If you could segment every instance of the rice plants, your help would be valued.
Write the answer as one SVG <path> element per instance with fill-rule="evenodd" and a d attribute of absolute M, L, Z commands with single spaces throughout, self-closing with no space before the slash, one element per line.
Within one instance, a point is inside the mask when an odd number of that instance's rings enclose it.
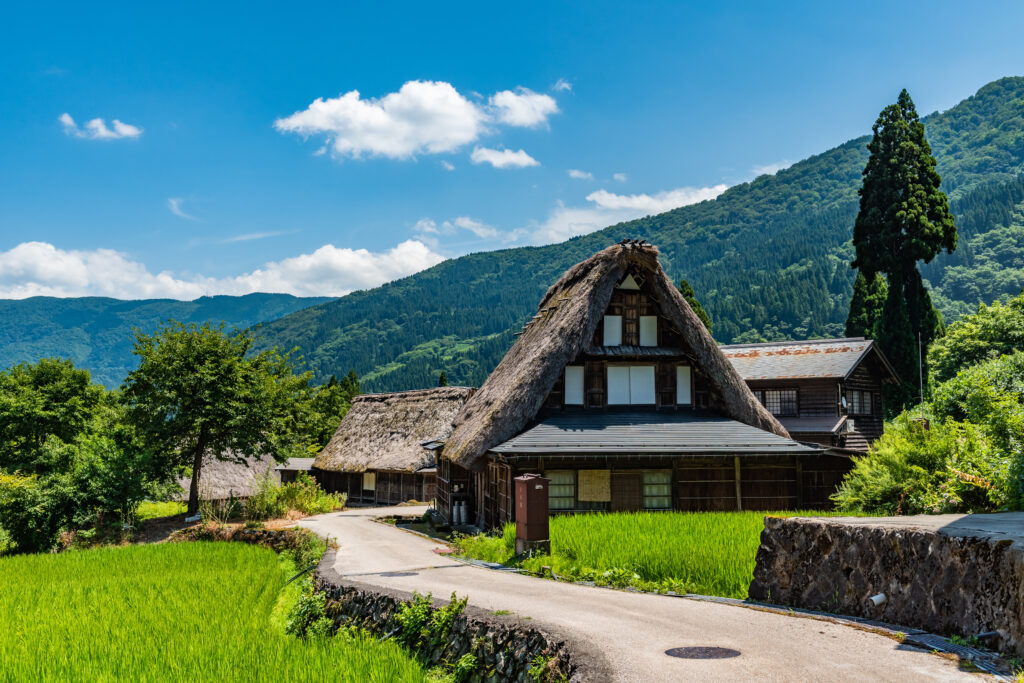
<path fill-rule="evenodd" d="M 558 575 L 576 579 L 589 579 L 616 586 L 631 585 L 648 590 L 670 590 L 744 599 L 751 581 L 764 518 L 768 515 L 801 516 L 820 516 L 827 513 L 787 511 L 780 513 L 752 512 L 648 512 L 569 515 L 552 517 L 550 521 L 551 554 L 524 560 L 521 566 L 538 574 L 545 565 Z M 489 561 L 510 562 L 514 551 L 514 525 L 508 524 L 500 536 L 462 538 L 455 541 L 462 554 Z"/>
<path fill-rule="evenodd" d="M 423 681 L 422 668 L 396 645 L 348 635 L 304 641 L 285 635 L 270 619 L 287 577 L 287 565 L 268 549 L 232 543 L 180 543 L 103 549 L 54 555 L 16 556 L 0 561 L 0 680 L 145 681 L 210 680 L 307 681 L 327 679 L 347 681 Z"/>

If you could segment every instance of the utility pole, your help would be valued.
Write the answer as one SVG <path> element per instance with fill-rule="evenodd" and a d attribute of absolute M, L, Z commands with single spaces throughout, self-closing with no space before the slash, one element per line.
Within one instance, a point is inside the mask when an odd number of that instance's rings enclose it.
<path fill-rule="evenodd" d="M 923 400 L 924 402 L 923 385 L 923 366 L 922 353 L 921 332 L 918 330 L 918 341 L 919 363 L 919 388 L 920 392 L 919 401 L 921 417 L 922 421 L 925 418 Z"/>

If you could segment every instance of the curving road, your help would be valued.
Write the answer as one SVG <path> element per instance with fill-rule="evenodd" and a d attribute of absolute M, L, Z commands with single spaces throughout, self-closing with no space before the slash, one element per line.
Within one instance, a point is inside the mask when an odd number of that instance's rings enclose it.
<path fill-rule="evenodd" d="M 348 510 L 306 519 L 299 524 L 341 543 L 334 568 L 344 577 L 367 584 L 447 598 L 453 591 L 469 598 L 469 604 L 490 611 L 509 610 L 552 631 L 602 652 L 612 681 L 764 680 L 837 681 L 979 680 L 979 675 L 963 672 L 950 660 L 902 645 L 887 637 L 844 625 L 723 604 L 581 586 L 481 568 L 451 561 L 433 551 L 443 544 L 372 520 L 387 514 L 422 514 L 427 508 L 402 507 Z M 740 656 L 726 659 L 691 660 L 668 657 L 664 651 L 680 646 L 712 646 L 739 650 Z"/>

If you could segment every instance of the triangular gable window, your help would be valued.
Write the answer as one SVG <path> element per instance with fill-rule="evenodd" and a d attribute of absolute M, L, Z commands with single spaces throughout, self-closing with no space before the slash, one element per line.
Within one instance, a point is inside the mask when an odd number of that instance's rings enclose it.
<path fill-rule="evenodd" d="M 633 290 L 635 291 L 640 289 L 639 285 L 634 278 L 632 274 L 627 274 L 626 278 L 620 283 L 617 286 L 618 289 L 627 290 Z"/>

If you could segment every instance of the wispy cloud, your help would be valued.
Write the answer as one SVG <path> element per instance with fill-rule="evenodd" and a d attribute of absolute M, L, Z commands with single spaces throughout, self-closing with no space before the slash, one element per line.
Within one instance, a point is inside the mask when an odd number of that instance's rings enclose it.
<path fill-rule="evenodd" d="M 584 180 L 593 180 L 594 178 L 592 173 L 576 169 L 568 169 L 567 174 L 570 178 Z"/>
<path fill-rule="evenodd" d="M 172 198 L 168 198 L 167 205 L 170 211 L 175 215 L 186 220 L 199 221 L 198 218 L 186 212 L 182 207 L 184 200 L 183 198 L 174 197 Z"/>
<path fill-rule="evenodd" d="M 709 187 L 685 187 L 651 194 L 641 194 L 621 195 L 602 189 L 587 195 L 587 199 L 603 209 L 618 210 L 624 209 L 645 212 L 640 215 L 659 213 L 683 206 L 715 198 L 729 188 L 725 183 Z"/>
<path fill-rule="evenodd" d="M 252 241 L 275 237 L 290 234 L 295 234 L 296 230 L 288 231 L 274 231 L 251 233 L 242 234 L 230 237 L 220 240 L 221 243 L 234 243 Z"/>
<path fill-rule="evenodd" d="M 625 173 L 613 173 L 613 179 L 618 182 L 626 182 L 628 178 Z"/>
<path fill-rule="evenodd" d="M 124 123 L 117 119 L 112 120 L 112 128 L 108 127 L 104 119 L 96 118 L 85 123 L 83 127 L 79 127 L 71 116 L 65 112 L 58 119 L 66 133 L 71 136 L 85 139 L 102 140 L 133 139 L 142 135 L 143 128 Z"/>
<path fill-rule="evenodd" d="M 452 163 L 446 160 L 442 160 L 440 163 L 441 167 L 448 171 L 454 171 L 455 167 Z"/>
<path fill-rule="evenodd" d="M 762 165 L 754 165 L 751 170 L 755 177 L 762 175 L 772 175 L 791 166 L 794 162 L 790 160 L 783 160 Z"/>
<path fill-rule="evenodd" d="M 514 151 L 507 149 L 499 150 L 482 147 L 476 147 L 473 151 L 470 158 L 474 164 L 487 163 L 498 169 L 511 168 L 522 168 L 540 166 L 539 162 L 523 150 Z"/>
<path fill-rule="evenodd" d="M 551 90 L 556 92 L 563 91 L 572 91 L 572 85 L 566 78 L 560 78 L 551 86 Z"/>

